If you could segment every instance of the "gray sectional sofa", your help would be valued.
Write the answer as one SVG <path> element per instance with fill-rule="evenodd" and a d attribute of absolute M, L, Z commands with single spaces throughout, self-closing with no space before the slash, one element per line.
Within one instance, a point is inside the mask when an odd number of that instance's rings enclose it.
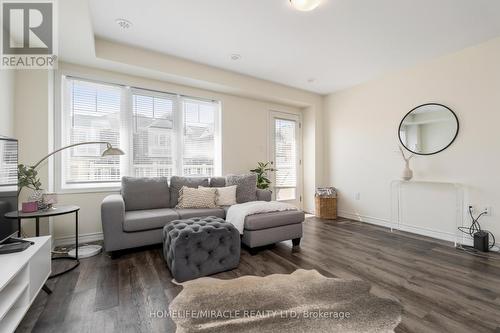
<path fill-rule="evenodd" d="M 206 217 L 211 216 L 225 218 L 228 207 L 222 207 L 207 209 L 176 209 L 179 192 L 182 186 L 195 187 L 201 186 L 222 187 L 226 185 L 226 177 L 205 178 L 195 177 L 172 177 L 169 184 L 167 178 L 141 178 L 123 177 L 121 193 L 107 196 L 103 201 L 101 207 L 101 215 L 104 238 L 105 251 L 110 252 L 131 248 L 161 243 L 163 227 L 172 221 L 197 217 Z M 287 240 L 293 240 L 294 246 L 299 245 L 302 234 L 302 224 L 305 214 L 301 211 L 284 211 L 280 212 L 266 213 L 247 216 L 245 220 L 245 229 L 241 241 L 251 249 Z M 271 191 L 256 189 L 256 201 L 271 201 Z"/>

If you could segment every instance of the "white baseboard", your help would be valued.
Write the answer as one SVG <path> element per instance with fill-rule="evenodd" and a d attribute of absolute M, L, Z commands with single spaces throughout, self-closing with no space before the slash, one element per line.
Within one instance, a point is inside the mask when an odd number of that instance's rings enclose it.
<path fill-rule="evenodd" d="M 433 230 L 416 226 L 403 225 L 399 225 L 388 220 L 388 219 L 369 216 L 358 214 L 357 213 L 339 210 L 339 216 L 342 217 L 359 221 L 381 226 L 383 227 L 396 229 L 402 231 L 408 232 L 421 235 L 446 241 L 455 242 L 457 237 L 455 234 L 447 232 Z"/>
<path fill-rule="evenodd" d="M 103 240 L 103 233 L 101 232 L 98 232 L 94 233 L 80 234 L 78 238 L 78 241 L 80 244 L 92 242 Z M 75 243 L 75 235 L 71 235 L 67 236 L 64 236 L 56 238 L 55 237 L 54 244 L 52 245 L 57 246 L 74 245 Z"/>
<path fill-rule="evenodd" d="M 391 223 L 389 220 L 381 218 L 364 215 L 358 214 L 356 213 L 343 210 L 339 210 L 338 212 L 338 216 L 341 217 L 358 221 L 372 224 L 382 226 L 388 228 L 396 228 L 398 224 Z"/>

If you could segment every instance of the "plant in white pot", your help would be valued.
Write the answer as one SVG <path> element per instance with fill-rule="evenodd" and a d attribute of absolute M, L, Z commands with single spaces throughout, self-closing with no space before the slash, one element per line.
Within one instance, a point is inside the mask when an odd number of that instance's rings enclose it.
<path fill-rule="evenodd" d="M 402 174 L 402 179 L 406 181 L 410 181 L 413 177 L 413 172 L 410 167 L 410 161 L 414 156 L 414 154 L 410 154 L 407 158 L 401 146 L 399 146 L 399 149 L 401 153 L 403 159 L 405 163 L 405 167 Z"/>

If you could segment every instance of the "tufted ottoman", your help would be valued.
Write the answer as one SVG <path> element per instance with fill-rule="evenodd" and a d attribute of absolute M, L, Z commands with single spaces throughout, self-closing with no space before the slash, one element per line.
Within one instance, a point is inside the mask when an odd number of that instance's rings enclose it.
<path fill-rule="evenodd" d="M 240 237 L 239 233 L 232 224 L 226 222 L 222 219 L 215 217 L 208 217 L 204 218 L 193 218 L 173 221 L 164 227 L 163 232 L 163 245 L 164 257 L 173 276 L 178 282 L 181 282 L 201 277 L 232 269 L 239 265 L 240 255 Z"/>

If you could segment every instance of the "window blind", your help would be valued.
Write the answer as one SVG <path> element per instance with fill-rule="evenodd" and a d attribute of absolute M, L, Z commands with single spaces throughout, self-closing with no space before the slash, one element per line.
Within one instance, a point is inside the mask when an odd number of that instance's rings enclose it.
<path fill-rule="evenodd" d="M 71 144 L 94 141 L 101 141 L 108 142 L 117 147 L 120 147 L 121 96 L 121 88 L 114 86 L 71 79 L 67 82 L 71 98 L 69 102 L 69 141 L 65 144 Z M 120 181 L 120 161 L 119 156 L 107 157 L 100 157 L 106 146 L 94 145 L 83 145 L 64 151 L 65 159 L 65 182 L 69 184 L 74 183 L 113 182 Z"/>
<path fill-rule="evenodd" d="M 182 174 L 186 176 L 207 176 L 209 177 L 214 175 L 215 153 L 215 115 L 218 108 L 218 103 L 192 99 L 182 98 L 183 118 L 183 135 Z"/>
<path fill-rule="evenodd" d="M 16 186 L 18 183 L 17 157 L 18 150 L 16 141 L 4 140 L 0 140 L 0 186 Z M 0 192 L 2 189 L 0 187 Z"/>
<path fill-rule="evenodd" d="M 217 124 L 220 107 L 218 102 L 148 90 L 87 81 L 83 79 L 65 77 L 65 86 L 62 128 L 63 137 L 62 144 L 69 144 L 93 141 L 105 141 L 123 149 L 127 155 L 123 158 L 117 157 L 100 158 L 100 155 L 105 148 L 98 145 L 89 145 L 79 146 L 63 152 L 61 163 L 63 174 L 60 187 L 76 188 L 81 184 L 88 183 L 83 187 L 97 187 L 120 181 L 122 175 L 141 177 L 170 177 L 174 175 L 203 176 L 213 176 L 217 174 L 218 158 L 218 128 Z"/>
<path fill-rule="evenodd" d="M 276 176 L 276 187 L 297 187 L 297 168 L 296 164 L 297 156 L 296 129 L 296 122 L 292 120 L 280 119 L 275 119 L 275 167 L 277 170 L 275 174 Z"/>
<path fill-rule="evenodd" d="M 133 94 L 133 114 L 134 120 L 133 143 L 133 158 L 132 175 L 139 177 L 170 177 L 175 174 L 176 163 L 174 149 L 175 137 L 174 111 L 177 107 L 177 99 L 175 95 L 169 95 L 165 94 L 153 96 L 136 90 Z"/>

